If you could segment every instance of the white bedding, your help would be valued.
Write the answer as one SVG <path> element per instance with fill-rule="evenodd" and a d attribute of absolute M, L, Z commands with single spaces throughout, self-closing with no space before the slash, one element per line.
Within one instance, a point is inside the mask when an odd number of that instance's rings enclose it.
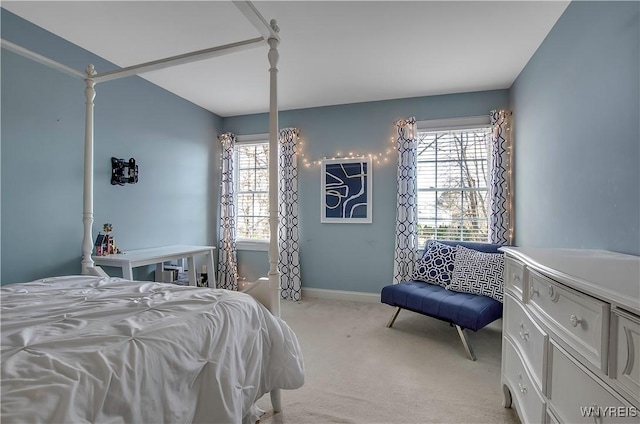
<path fill-rule="evenodd" d="M 276 388 L 293 389 L 302 386 L 304 379 L 303 360 L 295 334 L 287 325 L 248 295 L 230 291 L 85 276 L 55 277 L 28 283 L 7 285 L 1 288 L 1 419 L 2 423 L 19 422 L 77 423 L 88 422 L 133 423 L 189 422 L 224 423 L 256 422 L 259 412 L 254 404 L 262 395 Z"/>

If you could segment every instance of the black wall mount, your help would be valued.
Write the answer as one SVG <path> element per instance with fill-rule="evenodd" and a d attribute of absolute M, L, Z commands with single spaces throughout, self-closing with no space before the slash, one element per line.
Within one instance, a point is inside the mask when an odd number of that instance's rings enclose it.
<path fill-rule="evenodd" d="M 113 157 L 111 158 L 112 166 L 111 184 L 115 185 L 134 184 L 138 182 L 138 166 L 134 158 L 130 158 L 128 161 Z"/>

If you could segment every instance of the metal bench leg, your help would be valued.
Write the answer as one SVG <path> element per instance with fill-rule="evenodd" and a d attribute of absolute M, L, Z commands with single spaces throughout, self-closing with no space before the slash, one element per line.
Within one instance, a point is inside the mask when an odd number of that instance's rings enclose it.
<path fill-rule="evenodd" d="M 457 330 L 464 347 L 468 357 L 470 360 L 475 361 L 476 357 L 469 343 L 465 329 L 461 328 L 459 325 L 455 325 Z"/>
<path fill-rule="evenodd" d="M 387 325 L 388 328 L 391 328 L 395 321 L 401 309 L 400 307 L 397 307 L 393 314 L 391 318 L 388 322 Z"/>

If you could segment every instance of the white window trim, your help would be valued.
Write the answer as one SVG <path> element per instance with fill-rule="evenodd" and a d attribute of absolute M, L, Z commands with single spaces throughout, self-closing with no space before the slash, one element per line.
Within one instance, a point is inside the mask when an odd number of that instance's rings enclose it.
<path fill-rule="evenodd" d="M 236 250 L 253 251 L 268 251 L 270 241 L 268 237 L 267 239 L 236 239 Z M 260 142 L 269 142 L 269 133 L 260 133 L 256 134 L 236 135 L 236 144 L 246 144 Z"/>
<path fill-rule="evenodd" d="M 269 134 L 267 133 L 262 133 L 260 134 L 237 135 L 236 136 L 236 143 L 251 143 L 263 141 L 269 141 Z"/>
<path fill-rule="evenodd" d="M 253 251 L 269 251 L 269 240 L 261 240 L 241 239 L 237 239 L 236 242 L 236 250 Z"/>
<path fill-rule="evenodd" d="M 416 126 L 418 131 L 458 130 L 489 126 L 491 123 L 490 118 L 487 114 L 486 116 L 480 116 L 462 117 L 419 121 L 416 122 Z"/>

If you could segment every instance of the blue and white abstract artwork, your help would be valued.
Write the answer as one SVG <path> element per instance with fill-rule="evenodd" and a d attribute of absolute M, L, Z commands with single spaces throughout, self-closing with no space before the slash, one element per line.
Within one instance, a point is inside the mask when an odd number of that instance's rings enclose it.
<path fill-rule="evenodd" d="M 327 159 L 322 161 L 321 176 L 322 180 L 321 195 L 321 223 L 372 223 L 372 217 L 372 163 L 371 158 L 350 158 L 348 159 Z"/>

